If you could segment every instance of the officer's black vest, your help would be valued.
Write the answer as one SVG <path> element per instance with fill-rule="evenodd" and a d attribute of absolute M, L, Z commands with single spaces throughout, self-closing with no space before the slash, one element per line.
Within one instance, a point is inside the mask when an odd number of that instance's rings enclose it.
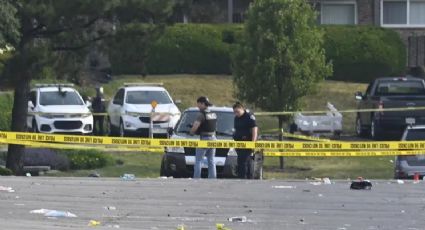
<path fill-rule="evenodd" d="M 197 134 L 203 134 L 214 135 L 216 131 L 217 116 L 215 113 L 208 111 L 201 111 L 205 119 L 200 125 L 197 131 Z"/>

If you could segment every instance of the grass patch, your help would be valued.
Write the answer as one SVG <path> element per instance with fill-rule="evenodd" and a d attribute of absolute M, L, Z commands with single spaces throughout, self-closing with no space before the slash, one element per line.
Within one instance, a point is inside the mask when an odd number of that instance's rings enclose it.
<path fill-rule="evenodd" d="M 359 175 L 365 178 L 382 179 L 388 179 L 392 178 L 394 174 L 393 169 L 394 165 L 391 161 L 395 158 L 390 156 L 388 157 L 285 157 L 285 168 L 282 172 L 279 168 L 279 159 L 275 157 L 269 157 L 265 159 L 265 169 L 264 167 L 265 177 L 268 179 L 274 178 L 279 179 L 292 179 L 319 178 L 328 177 L 332 179 L 338 179 L 357 178 Z"/>
<path fill-rule="evenodd" d="M 119 177 L 126 173 L 133 174 L 140 178 L 143 177 L 148 177 L 152 178 L 159 177 L 160 163 L 161 163 L 162 155 L 157 153 L 135 153 L 128 152 L 124 153 L 103 153 L 109 157 L 114 163 L 102 168 L 90 170 L 73 170 L 64 172 L 60 171 L 51 171 L 46 174 L 47 176 L 82 177 L 86 177 L 90 174 L 94 172 L 99 173 L 101 177 Z"/>

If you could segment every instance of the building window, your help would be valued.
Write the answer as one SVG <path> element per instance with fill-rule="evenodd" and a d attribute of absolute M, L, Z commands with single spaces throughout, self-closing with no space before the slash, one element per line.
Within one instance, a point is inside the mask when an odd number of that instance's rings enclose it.
<path fill-rule="evenodd" d="M 394 27 L 425 27 L 425 1 L 421 0 L 381 0 L 381 25 L 385 26 Z"/>
<path fill-rule="evenodd" d="M 411 25 L 412 24 L 418 24 L 425 25 L 425 1 L 410 1 L 410 14 L 409 16 Z"/>
<path fill-rule="evenodd" d="M 349 25 L 356 24 L 357 19 L 356 16 L 356 4 L 353 2 L 323 2 L 321 5 L 321 24 L 332 24 Z"/>

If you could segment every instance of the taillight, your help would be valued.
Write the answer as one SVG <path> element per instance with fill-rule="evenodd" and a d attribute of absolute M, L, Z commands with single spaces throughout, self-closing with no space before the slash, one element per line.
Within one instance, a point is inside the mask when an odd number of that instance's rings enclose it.
<path fill-rule="evenodd" d="M 384 114 L 383 109 L 384 109 L 384 105 L 383 101 L 380 101 L 378 105 L 378 110 L 383 110 L 378 113 L 381 115 L 383 115 Z"/>

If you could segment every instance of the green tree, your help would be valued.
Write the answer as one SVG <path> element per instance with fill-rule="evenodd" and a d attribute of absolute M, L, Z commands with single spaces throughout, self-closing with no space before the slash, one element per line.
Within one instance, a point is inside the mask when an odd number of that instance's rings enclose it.
<path fill-rule="evenodd" d="M 14 21 L 16 25 L 11 25 L 3 31 L 4 23 L 0 33 L 0 44 L 11 44 L 14 48 L 13 56 L 7 61 L 4 74 L 10 81 L 14 89 L 14 101 L 12 113 L 12 123 L 11 127 L 13 131 L 26 131 L 27 105 L 29 88 L 31 80 L 40 77 L 41 73 L 45 73 L 46 67 L 59 78 L 65 78 L 69 79 L 73 77 L 72 70 L 81 66 L 84 59 L 90 49 L 97 46 L 104 49 L 109 48 L 105 44 L 105 40 L 111 39 L 125 31 L 126 36 L 133 36 L 128 32 L 134 24 L 141 23 L 146 25 L 147 31 L 142 32 L 143 27 L 139 26 L 136 35 L 140 37 L 149 36 L 153 28 L 161 28 L 168 23 L 174 6 L 179 0 L 166 0 L 162 1 L 150 0 L 26 0 L 0 0 L 0 22 Z M 18 145 L 10 145 L 7 157 L 7 166 L 16 174 L 22 173 L 22 159 L 24 146 Z M 74 75 L 79 73 L 75 70 Z"/>
<path fill-rule="evenodd" d="M 332 73 L 331 65 L 326 63 L 325 55 L 323 47 L 323 33 L 316 25 L 316 14 L 310 5 L 304 0 L 256 0 L 250 7 L 245 24 L 243 40 L 234 55 L 234 65 L 233 74 L 237 97 L 262 109 L 269 111 L 294 111 L 300 108 L 301 98 L 311 91 L 316 84 Z M 277 116 L 280 131 L 287 116 Z"/>

